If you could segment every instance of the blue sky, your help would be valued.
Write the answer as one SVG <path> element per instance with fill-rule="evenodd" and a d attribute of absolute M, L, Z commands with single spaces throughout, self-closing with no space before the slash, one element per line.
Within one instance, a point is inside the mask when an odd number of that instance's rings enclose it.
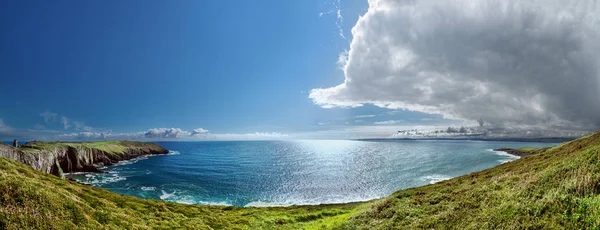
<path fill-rule="evenodd" d="M 476 120 L 482 118 L 495 126 L 518 125 L 526 119 L 551 121 L 564 126 L 565 122 L 580 119 L 557 113 L 548 117 L 536 117 L 543 110 L 556 107 L 545 104 L 544 95 L 563 95 L 558 92 L 533 92 L 517 100 L 535 109 L 501 118 L 497 115 L 524 106 L 498 102 L 499 94 L 516 95 L 515 92 L 490 92 L 491 80 L 456 79 L 440 70 L 418 69 L 418 73 L 445 76 L 443 89 L 437 88 L 438 78 L 408 76 L 405 68 L 419 50 L 410 49 L 422 45 L 396 41 L 407 27 L 411 36 L 420 31 L 418 27 L 435 28 L 436 24 L 426 25 L 422 23 L 399 26 L 395 20 L 408 14 L 393 14 L 405 10 L 387 0 L 374 1 L 371 7 L 363 0 L 245 1 L 11 1 L 0 2 L 0 25 L 4 34 L 0 38 L 0 98 L 0 138 L 9 139 L 13 137 L 50 139 L 77 138 L 77 133 L 112 133 L 114 138 L 124 138 L 151 133 L 169 133 L 189 137 L 196 129 L 223 139 L 257 135 L 265 138 L 282 135 L 291 138 L 337 138 L 386 137 L 405 127 L 464 125 L 477 125 Z M 375 69 L 389 60 L 395 60 L 394 69 Z M 454 50 L 432 50 L 423 54 L 448 55 Z M 380 50 L 391 50 L 400 52 L 391 56 L 377 56 Z M 413 11 L 432 6 L 414 2 Z M 537 125 L 527 120 L 524 127 L 550 127 Z M 498 109 L 486 115 L 485 105 Z M 455 33 L 456 41 L 469 41 Z M 452 70 L 460 76 L 471 76 L 458 70 Z M 478 84 L 453 84 L 464 80 Z M 356 39 L 351 32 L 353 26 L 360 38 Z M 388 12 L 388 16 L 376 18 L 380 12 Z M 446 63 L 446 69 L 452 68 L 454 63 Z M 433 65 L 420 65 L 409 70 Z M 497 89 L 511 88 L 503 85 Z M 356 24 L 362 14 L 362 22 Z M 450 36 L 445 42 L 453 42 Z"/>
<path fill-rule="evenodd" d="M 419 119 L 425 116 L 417 113 L 403 112 L 383 117 L 366 117 L 354 120 L 354 116 L 384 114 L 389 110 L 372 106 L 355 109 L 340 108 L 324 109 L 313 104 L 307 97 L 311 89 L 331 86 L 345 79 L 336 62 L 338 57 L 350 44 L 352 26 L 369 5 L 364 1 L 274 1 L 107 1 L 2 1 L 0 9 L 0 23 L 4 34 L 0 39 L 1 60 L 0 73 L 2 77 L 0 115 L 4 125 L 16 133 L 23 133 L 35 137 L 85 131 L 98 132 L 127 133 L 145 131 L 152 128 L 174 127 L 190 131 L 200 127 L 214 133 L 250 133 L 261 132 L 294 133 L 328 129 L 334 126 L 363 125 L 382 120 Z M 43 113 L 56 117 L 44 120 Z M 343 18 L 338 18 L 338 8 Z"/>

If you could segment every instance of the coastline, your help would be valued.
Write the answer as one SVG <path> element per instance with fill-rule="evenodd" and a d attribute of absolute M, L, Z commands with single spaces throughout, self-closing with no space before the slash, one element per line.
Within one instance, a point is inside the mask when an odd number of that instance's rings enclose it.
<path fill-rule="evenodd" d="M 600 146 L 600 132 L 556 147 L 532 148 L 518 148 L 510 154 L 530 154 L 531 156 L 506 164 L 446 180 L 433 184 L 399 190 L 386 197 L 364 202 L 338 204 L 304 205 L 266 208 L 204 205 L 192 205 L 126 196 L 103 189 L 72 182 L 33 169 L 28 165 L 0 156 L 0 191 L 5 194 L 6 199 L 0 201 L 0 212 L 0 224 L 10 229 L 45 228 L 74 228 L 84 226 L 92 229 L 111 228 L 143 228 L 166 229 L 170 228 L 199 229 L 328 229 L 409 228 L 421 229 L 434 227 L 445 228 L 483 228 L 511 226 L 518 228 L 536 227 L 552 229 L 562 227 L 570 229 L 585 229 L 596 225 L 595 213 L 566 212 L 563 210 L 583 210 L 590 207 L 588 203 L 579 203 L 566 199 L 556 199 L 551 202 L 544 195 L 553 190 L 554 197 L 582 197 L 594 201 L 598 200 L 597 192 L 584 193 L 588 190 L 566 189 L 584 173 L 589 174 L 598 167 L 596 151 L 590 151 Z M 530 211 L 536 208 L 547 210 L 543 216 Z M 402 219 L 393 217 L 410 215 L 414 216 Z M 571 170 L 578 167 L 587 171 Z M 505 152 L 513 149 L 496 149 Z M 35 210 L 35 212 L 26 212 L 21 210 Z M 596 187 L 598 182 L 593 182 L 592 186 Z M 442 214 L 443 219 L 435 219 Z M 447 207 L 456 207 L 450 211 Z M 440 213 L 440 209 L 449 211 Z"/>
<path fill-rule="evenodd" d="M 493 151 L 499 151 L 504 152 L 508 154 L 522 158 L 530 155 L 534 153 L 535 151 L 534 149 L 530 150 L 519 149 L 505 148 L 500 148 L 496 149 L 493 149 Z"/>

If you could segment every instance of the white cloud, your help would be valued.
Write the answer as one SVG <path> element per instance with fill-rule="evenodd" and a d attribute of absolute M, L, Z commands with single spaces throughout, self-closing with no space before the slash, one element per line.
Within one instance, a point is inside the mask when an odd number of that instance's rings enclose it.
<path fill-rule="evenodd" d="M 317 123 L 317 125 L 321 126 L 326 125 L 328 125 L 332 123 L 330 122 L 321 122 Z"/>
<path fill-rule="evenodd" d="M 341 4 L 340 0 L 334 0 L 330 3 L 333 5 L 333 9 L 330 10 L 325 12 L 321 12 L 319 13 L 319 17 L 335 13 L 335 17 L 336 17 L 335 21 L 335 25 L 336 25 L 338 34 L 342 39 L 347 40 L 344 34 L 343 27 L 343 17 L 341 9 Z"/>
<path fill-rule="evenodd" d="M 76 130 L 81 130 L 86 132 L 90 132 L 94 129 L 92 127 L 87 125 L 83 122 L 77 121 L 75 121 L 71 119 L 66 116 L 55 113 L 48 111 L 39 114 L 43 117 L 46 124 L 51 125 L 55 124 L 58 120 L 63 127 L 66 131 L 72 127 Z M 45 129 L 46 127 L 41 125 L 37 125 L 36 129 Z M 43 127 L 44 128 L 39 128 L 39 127 Z"/>
<path fill-rule="evenodd" d="M 347 126 L 325 130 L 312 131 L 295 133 L 292 135 L 296 139 L 350 139 L 373 138 L 388 138 L 399 130 L 409 129 L 430 130 L 441 129 L 446 127 L 440 126 L 408 126 L 388 125 L 382 126 L 364 125 L 362 126 Z"/>
<path fill-rule="evenodd" d="M 355 118 L 369 118 L 376 117 L 376 115 L 359 115 L 357 116 L 353 117 Z"/>
<path fill-rule="evenodd" d="M 348 50 L 344 50 L 343 52 L 339 54 L 337 62 L 336 62 L 339 68 L 343 71 L 345 66 L 347 65 L 348 59 Z"/>
<path fill-rule="evenodd" d="M 78 132 L 59 134 L 55 136 L 62 140 L 66 139 L 87 140 L 101 139 L 124 140 L 135 140 L 152 139 L 156 140 L 165 139 L 194 140 L 271 140 L 284 139 L 290 137 L 286 134 L 274 132 L 261 132 L 238 134 L 233 133 L 221 134 L 211 134 L 206 130 L 201 128 L 195 129 L 192 133 L 178 128 L 152 128 L 145 132 L 122 133 L 100 132 Z"/>
<path fill-rule="evenodd" d="M 210 131 L 202 128 L 197 128 L 196 130 L 195 128 L 191 134 L 192 136 L 195 135 L 205 134 L 209 132 Z"/>
<path fill-rule="evenodd" d="M 71 126 L 68 118 L 64 116 L 62 116 L 61 121 L 62 124 L 65 130 L 70 128 Z"/>
<path fill-rule="evenodd" d="M 341 38 L 346 39 L 346 38 L 343 31 L 343 17 L 341 13 L 340 4 L 339 0 L 337 2 L 336 8 L 337 6 L 336 15 L 336 25 L 338 28 L 338 33 Z"/>
<path fill-rule="evenodd" d="M 588 129 L 600 127 L 600 50 L 600 8 L 594 7 L 595 1 L 581 1 L 573 2 L 538 0 L 474 1 L 466 0 L 446 1 L 424 0 L 418 1 L 370 0 L 368 12 L 359 19 L 352 31 L 353 37 L 343 70 L 345 77 L 344 83 L 330 88 L 312 89 L 309 97 L 316 104 L 325 108 L 340 107 L 357 107 L 367 104 L 394 109 L 403 109 L 441 115 L 445 118 L 476 121 L 481 118 L 488 124 L 495 126 L 529 126 L 561 128 L 567 129 L 574 128 Z"/>
<path fill-rule="evenodd" d="M 388 125 L 397 124 L 402 122 L 402 120 L 388 120 L 386 121 L 382 121 L 374 122 L 374 124 L 379 125 Z"/>
<path fill-rule="evenodd" d="M 190 134 L 189 132 L 181 130 L 182 129 L 176 128 L 154 128 L 149 130 L 143 135 L 147 138 L 179 138 L 185 136 L 189 136 Z"/>
<path fill-rule="evenodd" d="M 47 111 L 42 113 L 39 115 L 43 117 L 45 122 L 47 123 L 51 123 L 55 122 L 58 116 L 58 114 L 50 112 L 51 111 Z"/>

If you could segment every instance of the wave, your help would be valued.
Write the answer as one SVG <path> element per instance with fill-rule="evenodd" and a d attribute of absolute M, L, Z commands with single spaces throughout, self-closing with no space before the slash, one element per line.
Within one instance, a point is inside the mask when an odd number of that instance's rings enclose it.
<path fill-rule="evenodd" d="M 196 201 L 193 196 L 185 195 L 177 195 L 178 191 L 174 190 L 172 193 L 168 193 L 161 189 L 162 195 L 159 196 L 161 200 L 179 203 L 184 204 L 200 204 L 204 205 L 221 206 L 232 206 L 232 205 L 224 201 L 220 202 L 206 201 Z"/>
<path fill-rule="evenodd" d="M 506 157 L 508 158 L 498 160 L 498 162 L 502 164 L 516 160 L 521 158 L 520 156 L 516 156 L 516 155 L 509 154 L 503 151 L 497 151 L 493 149 L 488 149 L 486 150 L 492 152 L 495 154 L 501 156 Z"/>
<path fill-rule="evenodd" d="M 159 196 L 161 200 L 165 200 L 175 195 L 176 191 L 171 192 L 173 193 L 168 193 L 163 190 L 161 190 L 162 194 L 162 195 Z"/>
<path fill-rule="evenodd" d="M 253 201 L 255 202 L 251 202 L 245 205 L 244 207 L 283 207 L 292 206 L 293 204 L 277 202 L 271 202 L 257 201 Z"/>
<path fill-rule="evenodd" d="M 146 191 L 153 191 L 157 188 L 155 187 L 153 187 L 149 186 L 151 187 L 146 187 L 142 186 L 141 189 L 141 190 Z"/>
<path fill-rule="evenodd" d="M 184 197 L 180 198 L 175 198 L 171 201 L 178 203 L 185 204 L 195 204 L 194 200 L 190 197 Z"/>
<path fill-rule="evenodd" d="M 179 155 L 180 153 L 179 151 L 169 150 L 169 153 L 167 154 L 149 154 L 140 156 L 127 160 L 123 160 L 116 163 L 110 166 L 103 166 L 98 168 L 103 169 L 105 169 L 111 167 L 127 165 L 133 164 L 141 160 L 145 160 L 149 158 L 154 156 L 167 155 Z"/>
<path fill-rule="evenodd" d="M 519 156 L 514 155 L 510 154 L 509 154 L 503 151 L 497 151 L 493 149 L 487 149 L 487 151 L 489 151 L 501 156 L 507 156 L 513 158 L 519 159 L 521 157 Z"/>
<path fill-rule="evenodd" d="M 381 198 L 386 196 L 377 195 L 373 194 L 369 195 L 363 195 L 353 196 L 331 195 L 323 197 L 324 196 L 315 197 L 312 199 L 297 199 L 289 198 L 282 201 L 260 201 L 262 200 L 255 201 L 251 201 L 242 207 L 285 207 L 299 205 L 306 205 L 310 206 L 326 204 L 341 204 L 357 202 L 362 202 Z"/>
<path fill-rule="evenodd" d="M 148 159 L 149 156 L 153 156 L 151 155 L 144 155 L 142 156 L 141 156 L 127 160 L 122 160 L 110 166 L 104 166 L 99 168 L 101 169 L 105 169 L 114 167 L 119 166 L 121 166 L 133 164 L 141 160 L 145 160 Z"/>
<path fill-rule="evenodd" d="M 437 183 L 441 181 L 452 179 L 452 177 L 446 176 L 445 175 L 433 174 L 434 175 L 430 175 L 422 177 L 422 180 L 429 181 L 429 184 L 433 184 Z"/>
<path fill-rule="evenodd" d="M 199 201 L 198 204 L 208 205 L 217 206 L 232 206 L 232 205 L 224 201 L 222 202 L 211 202 L 203 201 Z"/>
<path fill-rule="evenodd" d="M 67 176 L 72 175 L 82 175 L 89 174 L 89 172 L 71 172 L 67 173 L 63 173 L 63 175 Z"/>
<path fill-rule="evenodd" d="M 96 186 L 98 185 L 112 183 L 119 181 L 122 181 L 127 179 L 125 177 L 121 177 L 119 174 L 115 173 L 104 174 L 94 173 L 86 173 L 85 175 L 84 173 L 84 178 L 73 178 L 77 181 L 84 184 L 88 184 Z"/>

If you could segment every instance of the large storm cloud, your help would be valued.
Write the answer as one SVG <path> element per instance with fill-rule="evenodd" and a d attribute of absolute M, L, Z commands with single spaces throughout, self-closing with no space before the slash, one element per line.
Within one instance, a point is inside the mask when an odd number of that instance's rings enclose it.
<path fill-rule="evenodd" d="M 370 0 L 368 12 L 360 18 L 352 31 L 353 39 L 345 60 L 342 60 L 345 82 L 334 87 L 313 89 L 309 96 L 315 104 L 325 107 L 355 107 L 369 104 L 396 109 L 406 109 L 428 113 L 441 114 L 448 118 L 478 121 L 482 119 L 487 123 L 499 126 L 517 125 L 577 129 L 590 129 L 600 127 L 600 82 L 599 78 L 600 54 L 600 10 L 597 1 L 505 0 L 474 1 L 466 0 L 444 1 L 430 0 Z"/>

